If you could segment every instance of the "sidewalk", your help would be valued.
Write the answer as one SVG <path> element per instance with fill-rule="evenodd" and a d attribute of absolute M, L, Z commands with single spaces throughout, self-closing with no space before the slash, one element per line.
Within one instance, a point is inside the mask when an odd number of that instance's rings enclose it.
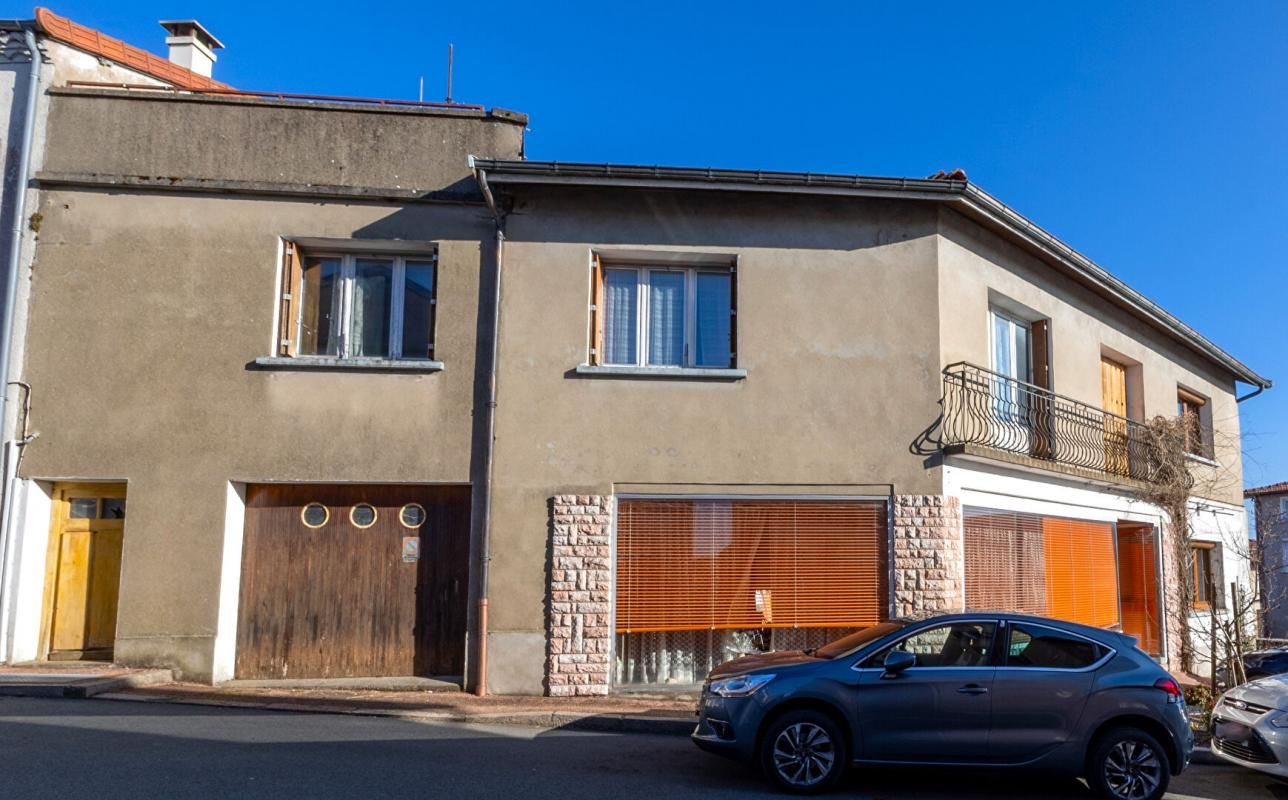
<path fill-rule="evenodd" d="M 170 670 L 154 669 L 131 669 L 104 662 L 42 662 L 25 665 L 0 665 L 0 696 L 88 698 L 108 692 L 169 683 L 174 679 Z"/>
<path fill-rule="evenodd" d="M 459 691 L 394 691 L 211 686 L 202 684 L 174 683 L 166 685 L 131 688 L 98 694 L 97 699 L 143 702 L 160 702 L 300 712 L 381 716 L 420 721 L 438 721 L 659 734 L 689 734 L 696 723 L 693 698 L 655 697 L 624 697 L 564 698 L 505 696 L 480 697 Z"/>

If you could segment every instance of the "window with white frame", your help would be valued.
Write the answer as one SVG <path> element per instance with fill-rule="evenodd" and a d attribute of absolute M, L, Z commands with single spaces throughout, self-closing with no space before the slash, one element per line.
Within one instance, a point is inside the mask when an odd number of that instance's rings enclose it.
<path fill-rule="evenodd" d="M 393 255 L 380 253 L 300 252 L 297 245 L 288 243 L 287 267 L 284 273 L 280 354 L 294 356 L 325 356 L 343 359 L 433 359 L 436 300 L 436 259 L 434 255 Z"/>
<path fill-rule="evenodd" d="M 1030 383 L 1032 361 L 1030 335 L 1030 324 L 997 309 L 990 309 L 991 331 L 991 369 L 999 376 L 994 379 L 993 391 L 995 410 L 1002 420 L 1018 419 L 1025 416 L 1027 393 L 1020 385 Z"/>
<path fill-rule="evenodd" d="M 734 275 L 732 267 L 697 267 L 662 265 L 639 266 L 622 264 L 602 264 L 596 257 L 591 352 L 591 364 L 669 368 L 728 368 L 734 366 Z"/>

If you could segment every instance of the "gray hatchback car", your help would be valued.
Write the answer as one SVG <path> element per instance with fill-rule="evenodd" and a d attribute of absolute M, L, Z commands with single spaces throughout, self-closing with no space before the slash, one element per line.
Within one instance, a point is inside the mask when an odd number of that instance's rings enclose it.
<path fill-rule="evenodd" d="M 879 624 L 813 650 L 769 653 L 736 659 L 713 670 L 704 684 L 694 742 L 705 750 L 757 763 L 768 777 L 788 792 L 815 793 L 835 785 L 849 764 L 921 764 L 1038 769 L 1083 776 L 1101 796 L 1115 800 L 1155 800 L 1163 795 L 1171 778 L 1188 766 L 1193 741 L 1180 688 L 1173 678 L 1124 634 L 1045 618 L 1001 612 L 982 612 Z"/>

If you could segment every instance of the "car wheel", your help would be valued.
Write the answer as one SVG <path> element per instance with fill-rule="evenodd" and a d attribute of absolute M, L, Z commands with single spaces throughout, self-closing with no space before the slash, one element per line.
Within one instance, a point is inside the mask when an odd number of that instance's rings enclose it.
<path fill-rule="evenodd" d="M 1166 791 L 1170 778 L 1170 766 L 1165 750 L 1156 738 L 1139 729 L 1125 727 L 1112 730 L 1097 741 L 1088 759 L 1086 779 L 1093 790 L 1107 800 L 1158 800 Z"/>
<path fill-rule="evenodd" d="M 809 794 L 821 792 L 834 786 L 844 773 L 848 760 L 848 745 L 842 732 L 832 719 L 818 711 L 800 710 L 786 713 L 770 724 L 762 738 L 759 757 L 760 765 L 765 774 L 781 788 L 792 793 Z"/>

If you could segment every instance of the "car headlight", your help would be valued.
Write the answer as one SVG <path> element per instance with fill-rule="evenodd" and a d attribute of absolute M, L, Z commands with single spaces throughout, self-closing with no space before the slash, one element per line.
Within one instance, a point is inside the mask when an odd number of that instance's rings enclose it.
<path fill-rule="evenodd" d="M 764 686 L 774 679 L 775 674 L 754 674 L 714 681 L 710 686 L 710 692 L 722 697 L 738 697 L 750 695 Z"/>

